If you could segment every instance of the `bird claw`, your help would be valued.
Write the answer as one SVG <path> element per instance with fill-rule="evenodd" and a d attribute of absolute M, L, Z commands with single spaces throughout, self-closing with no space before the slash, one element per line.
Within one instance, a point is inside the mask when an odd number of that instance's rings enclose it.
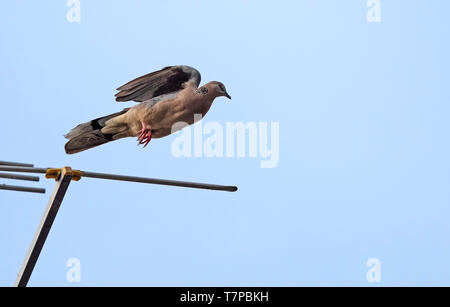
<path fill-rule="evenodd" d="M 150 141 L 152 137 L 152 131 L 146 127 L 145 123 L 141 121 L 142 127 L 142 128 L 138 137 L 138 146 L 140 145 L 144 145 L 143 147 L 145 148 L 148 144 Z"/>

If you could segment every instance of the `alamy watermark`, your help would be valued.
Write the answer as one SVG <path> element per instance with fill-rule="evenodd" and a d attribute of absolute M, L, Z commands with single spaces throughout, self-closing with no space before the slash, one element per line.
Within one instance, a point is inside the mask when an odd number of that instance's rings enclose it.
<path fill-rule="evenodd" d="M 226 122 L 225 125 L 212 121 L 203 123 L 201 114 L 195 114 L 194 119 L 195 125 L 189 127 L 188 123 L 182 122 L 178 122 L 172 126 L 172 133 L 178 134 L 172 143 L 171 148 L 172 155 L 178 158 L 183 157 L 187 158 L 194 157 L 240 158 L 247 157 L 260 159 L 260 168 L 274 168 L 278 166 L 279 162 L 279 136 L 280 126 L 278 122 Z"/>
<path fill-rule="evenodd" d="M 81 5 L 80 0 L 67 0 L 66 5 L 69 8 L 67 12 L 66 17 L 67 21 L 71 23 L 76 22 L 81 22 Z"/>
<path fill-rule="evenodd" d="M 375 22 L 380 23 L 381 21 L 381 0 L 368 0 L 367 3 L 367 7 L 369 7 L 369 10 L 368 10 L 366 15 L 367 21 L 371 23 Z"/>
<path fill-rule="evenodd" d="M 381 261 L 377 258 L 371 258 L 367 260 L 366 265 L 369 269 L 366 274 L 366 278 L 369 283 L 380 283 L 381 281 Z"/>
<path fill-rule="evenodd" d="M 69 269 L 66 274 L 66 280 L 70 283 L 77 283 L 81 282 L 81 263 L 79 259 L 75 258 L 69 258 L 66 263 L 66 267 L 70 268 Z"/>

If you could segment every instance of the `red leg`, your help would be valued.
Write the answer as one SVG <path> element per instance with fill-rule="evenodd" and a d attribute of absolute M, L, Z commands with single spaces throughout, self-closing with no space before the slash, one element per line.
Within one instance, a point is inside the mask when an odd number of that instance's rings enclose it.
<path fill-rule="evenodd" d="M 141 123 L 142 127 L 139 133 L 138 139 L 138 143 L 140 143 L 142 140 L 144 136 L 147 129 L 146 130 L 146 126 L 144 122 L 142 120 Z"/>
<path fill-rule="evenodd" d="M 145 136 L 145 142 L 143 143 L 144 145 L 143 147 L 145 148 L 149 143 L 150 142 L 152 137 L 152 134 L 151 130 L 148 130 L 148 131 Z"/>
<path fill-rule="evenodd" d="M 150 141 L 152 137 L 152 133 L 150 129 L 148 129 L 143 121 L 141 121 L 142 127 L 142 128 L 138 137 L 138 145 L 140 145 L 144 144 L 144 148 L 147 146 Z"/>

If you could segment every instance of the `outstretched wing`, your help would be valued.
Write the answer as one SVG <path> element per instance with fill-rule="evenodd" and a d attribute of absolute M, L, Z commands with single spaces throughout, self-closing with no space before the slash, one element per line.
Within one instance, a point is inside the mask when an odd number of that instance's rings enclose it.
<path fill-rule="evenodd" d="M 195 68 L 183 65 L 178 66 L 172 66 L 166 67 L 158 71 L 150 73 L 135 79 L 118 88 L 119 92 L 115 95 L 118 102 L 134 100 L 132 101 L 142 102 L 161 95 L 176 92 L 182 89 L 185 82 L 192 82 L 197 87 L 199 86 L 201 78 L 200 73 Z"/>

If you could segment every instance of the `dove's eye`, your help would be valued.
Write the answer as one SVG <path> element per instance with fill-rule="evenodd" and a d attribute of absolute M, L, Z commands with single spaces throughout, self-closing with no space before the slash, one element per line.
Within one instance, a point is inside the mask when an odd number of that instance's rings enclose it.
<path fill-rule="evenodd" d="M 224 92 L 225 92 L 225 88 L 223 84 L 219 84 L 220 89 Z"/>

